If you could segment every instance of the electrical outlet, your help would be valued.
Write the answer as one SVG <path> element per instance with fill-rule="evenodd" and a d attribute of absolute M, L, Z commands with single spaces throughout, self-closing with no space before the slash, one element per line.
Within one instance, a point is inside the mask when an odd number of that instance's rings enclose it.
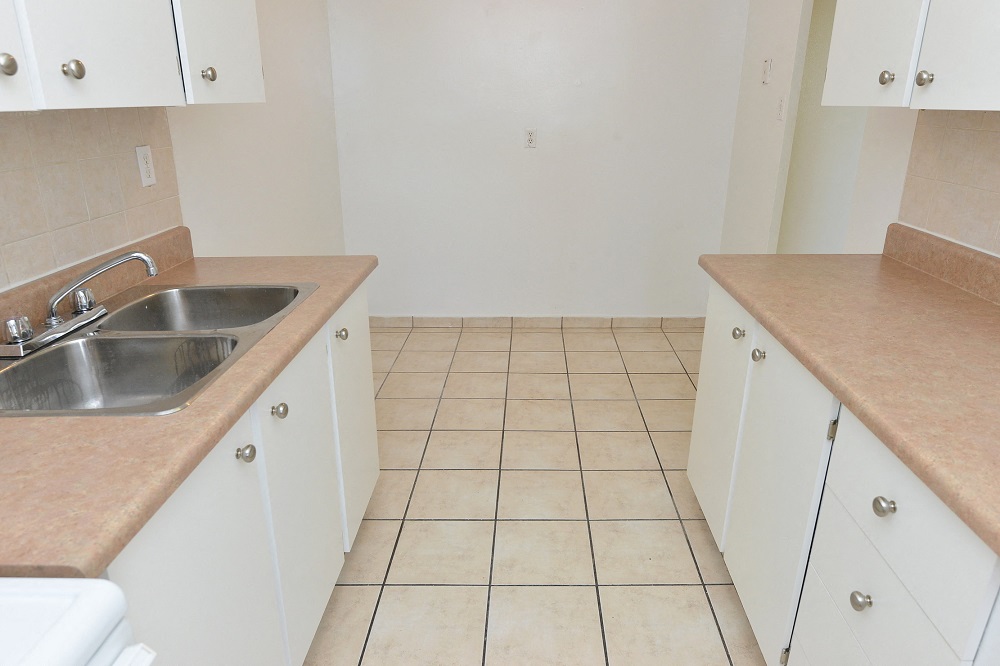
<path fill-rule="evenodd" d="M 767 86 L 770 82 L 772 69 L 772 59 L 766 59 L 763 61 L 762 76 L 762 84 Z"/>
<path fill-rule="evenodd" d="M 525 142 L 524 144 L 526 148 L 537 148 L 537 129 L 527 128 L 525 130 Z"/>
<path fill-rule="evenodd" d="M 156 179 L 150 145 L 136 147 L 136 153 L 141 182 L 143 187 L 149 187 L 156 184 Z"/>

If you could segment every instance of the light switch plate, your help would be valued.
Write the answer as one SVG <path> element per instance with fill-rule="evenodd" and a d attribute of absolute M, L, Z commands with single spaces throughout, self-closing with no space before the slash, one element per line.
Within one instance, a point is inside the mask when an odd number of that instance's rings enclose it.
<path fill-rule="evenodd" d="M 141 182 L 143 187 L 148 187 L 157 184 L 150 146 L 146 145 L 136 147 L 136 153 Z"/>

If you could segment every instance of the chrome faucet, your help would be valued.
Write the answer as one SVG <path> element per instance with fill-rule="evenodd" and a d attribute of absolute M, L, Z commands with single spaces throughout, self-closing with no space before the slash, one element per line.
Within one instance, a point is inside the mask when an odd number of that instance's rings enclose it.
<path fill-rule="evenodd" d="M 73 292 L 75 302 L 78 297 L 75 293 L 83 284 L 114 267 L 131 260 L 138 260 L 145 264 L 147 275 L 151 277 L 158 275 L 158 269 L 152 257 L 142 252 L 134 251 L 113 258 L 93 268 L 64 286 L 55 293 L 48 301 L 48 316 L 45 321 L 46 327 L 51 329 L 64 323 L 64 319 L 57 314 L 57 307 L 61 300 Z M 94 307 L 92 294 L 86 293 L 81 295 L 84 302 L 80 307 L 80 311 L 88 311 Z"/>

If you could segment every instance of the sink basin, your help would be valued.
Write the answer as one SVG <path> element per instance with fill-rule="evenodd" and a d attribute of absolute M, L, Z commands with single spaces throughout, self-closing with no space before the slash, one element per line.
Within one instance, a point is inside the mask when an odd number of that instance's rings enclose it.
<path fill-rule="evenodd" d="M 201 331 L 248 327 L 268 319 L 288 307 L 301 292 L 296 286 L 237 286 L 188 287 L 167 289 L 149 295 L 121 308 L 104 319 L 98 328 L 108 331 Z"/>
<path fill-rule="evenodd" d="M 205 382 L 209 374 L 223 363 L 236 349 L 238 338 L 230 335 L 103 337 L 98 335 L 56 344 L 0 371 L 0 410 L 7 410 L 6 415 L 16 416 L 38 411 L 52 412 L 84 410 L 93 413 L 163 414 L 182 409 Z"/>

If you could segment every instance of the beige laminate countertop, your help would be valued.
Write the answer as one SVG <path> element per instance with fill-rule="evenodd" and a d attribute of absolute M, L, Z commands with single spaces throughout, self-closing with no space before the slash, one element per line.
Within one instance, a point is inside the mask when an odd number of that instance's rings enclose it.
<path fill-rule="evenodd" d="M 0 576 L 97 577 L 272 381 L 377 266 L 377 258 L 369 256 L 328 257 L 198 258 L 186 261 L 143 284 L 171 285 L 316 283 L 320 286 L 183 410 L 165 416 L 129 416 L 32 417 L 0 418 Z"/>
<path fill-rule="evenodd" d="M 934 492 L 997 553 L 1000 549 L 1000 307 L 887 256 L 875 255 L 705 255 L 698 263 L 769 331 Z"/>

